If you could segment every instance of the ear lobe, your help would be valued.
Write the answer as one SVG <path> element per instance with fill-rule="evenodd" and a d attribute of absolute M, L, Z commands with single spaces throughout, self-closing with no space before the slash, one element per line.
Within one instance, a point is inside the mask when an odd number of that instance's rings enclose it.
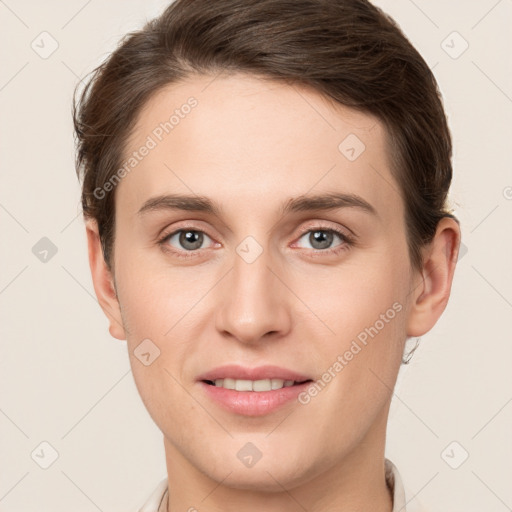
<path fill-rule="evenodd" d="M 117 295 L 115 290 L 114 281 L 112 274 L 108 269 L 104 259 L 103 251 L 101 245 L 97 223 L 94 219 L 86 220 L 86 233 L 87 237 L 89 262 L 95 293 L 99 303 L 102 309 L 109 321 L 109 332 L 115 338 L 121 340 L 125 340 L 126 336 L 123 324 Z"/>
<path fill-rule="evenodd" d="M 459 250 L 461 236 L 459 224 L 455 219 L 445 217 L 439 222 L 434 239 L 425 251 L 423 268 L 417 285 L 411 292 L 413 297 L 410 309 L 407 328 L 407 335 L 413 337 L 419 337 L 431 330 L 438 320 L 445 309 L 448 302 Z"/>

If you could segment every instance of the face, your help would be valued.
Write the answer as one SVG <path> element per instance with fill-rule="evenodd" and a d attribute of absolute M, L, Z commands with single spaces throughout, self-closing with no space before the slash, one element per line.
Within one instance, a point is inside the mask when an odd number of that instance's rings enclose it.
<path fill-rule="evenodd" d="M 401 360 L 414 275 L 408 258 L 403 203 L 391 173 L 384 126 L 374 117 L 331 103 L 314 91 L 239 74 L 224 78 L 196 77 L 158 92 L 144 107 L 126 150 L 126 160 L 137 150 L 136 163 L 116 187 L 115 282 L 134 378 L 148 411 L 164 435 L 167 456 L 220 481 L 229 473 L 230 486 L 281 490 L 314 479 L 350 457 L 369 455 L 383 446 L 389 402 Z"/>

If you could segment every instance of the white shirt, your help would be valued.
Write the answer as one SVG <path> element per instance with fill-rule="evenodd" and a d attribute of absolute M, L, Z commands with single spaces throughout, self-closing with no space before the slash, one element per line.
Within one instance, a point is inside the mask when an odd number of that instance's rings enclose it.
<path fill-rule="evenodd" d="M 411 504 L 406 502 L 406 496 L 401 477 L 396 467 L 389 459 L 385 459 L 385 475 L 388 486 L 391 490 L 393 497 L 393 507 L 392 512 L 425 512 L 425 510 L 418 501 L 417 499 L 411 500 Z M 158 485 L 144 505 L 138 512 L 167 512 L 168 500 L 168 482 L 166 477 Z"/>

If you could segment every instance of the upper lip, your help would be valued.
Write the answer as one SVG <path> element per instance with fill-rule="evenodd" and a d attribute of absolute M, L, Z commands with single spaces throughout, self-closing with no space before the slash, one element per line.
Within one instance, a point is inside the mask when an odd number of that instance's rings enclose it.
<path fill-rule="evenodd" d="M 203 381 L 207 380 L 212 381 L 219 379 L 231 378 L 237 380 L 255 380 L 274 379 L 291 380 L 297 382 L 311 380 L 310 377 L 288 369 L 272 365 L 268 365 L 251 368 L 233 364 L 220 366 L 215 368 L 198 376 L 198 380 Z"/>

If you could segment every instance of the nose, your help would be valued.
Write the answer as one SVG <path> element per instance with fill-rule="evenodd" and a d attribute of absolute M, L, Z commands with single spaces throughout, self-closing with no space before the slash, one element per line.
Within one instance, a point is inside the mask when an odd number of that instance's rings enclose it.
<path fill-rule="evenodd" d="M 219 299 L 220 306 L 217 310 L 216 327 L 222 335 L 235 337 L 239 342 L 246 344 L 256 344 L 264 340 L 275 339 L 285 335 L 290 331 L 292 322 L 290 303 L 290 293 L 282 282 L 283 278 L 273 264 L 269 251 L 263 251 L 255 261 L 249 262 L 237 253 L 234 256 L 233 267 L 226 277 Z"/>

